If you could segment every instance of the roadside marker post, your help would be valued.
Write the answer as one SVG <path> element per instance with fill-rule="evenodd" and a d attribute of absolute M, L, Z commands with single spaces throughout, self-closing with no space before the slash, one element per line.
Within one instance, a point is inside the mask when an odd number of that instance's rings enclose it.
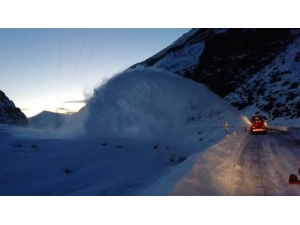
<path fill-rule="evenodd" d="M 227 135 L 228 127 L 228 125 L 224 120 L 223 124 L 223 128 L 225 131 L 226 136 Z"/>

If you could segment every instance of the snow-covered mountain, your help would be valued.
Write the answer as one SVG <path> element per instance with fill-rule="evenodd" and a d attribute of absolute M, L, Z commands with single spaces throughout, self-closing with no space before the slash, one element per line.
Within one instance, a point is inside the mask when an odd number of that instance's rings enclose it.
<path fill-rule="evenodd" d="M 17 107 L 15 105 L 5 94 L 5 93 L 0 90 L 0 124 L 10 124 L 20 126 L 28 126 L 28 122 L 26 117 L 24 113 Z"/>
<path fill-rule="evenodd" d="M 299 83 L 300 77 L 299 71 L 300 65 L 300 49 L 299 45 L 300 29 L 192 29 L 166 48 L 144 61 L 136 64 L 129 68 L 146 67 L 155 67 L 163 69 L 204 84 L 211 90 L 219 96 L 227 101 L 247 116 L 251 116 L 254 112 L 259 111 L 267 116 L 270 121 L 279 123 L 294 122 L 300 123 L 300 87 Z"/>
<path fill-rule="evenodd" d="M 29 126 L 33 128 L 47 129 L 58 128 L 64 125 L 65 121 L 71 115 L 61 113 L 57 113 L 48 111 L 42 111 L 42 112 L 32 117 L 29 117 L 28 120 Z"/>

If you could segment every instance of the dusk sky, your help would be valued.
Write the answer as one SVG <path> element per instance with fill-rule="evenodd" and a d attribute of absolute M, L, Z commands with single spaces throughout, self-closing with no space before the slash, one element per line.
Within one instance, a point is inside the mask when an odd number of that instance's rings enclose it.
<path fill-rule="evenodd" d="M 172 28 L 162 28 L 158 29 L 148 28 L 143 29 L 139 28 L 118 28 L 110 29 L 106 28 L 78 29 L 49 29 L 36 28 L 28 29 L 19 29 L 15 28 L 9 29 L 1 28 L 0 33 L 0 89 L 16 104 L 28 118 L 44 110 L 55 111 L 57 107 L 59 112 L 74 112 L 80 109 L 84 105 L 83 101 L 85 97 L 92 94 L 94 88 L 101 84 L 102 81 L 126 69 L 134 64 L 145 60 L 169 45 L 191 29 L 187 28 L 178 29 Z"/>
<path fill-rule="evenodd" d="M 233 1 L 219 1 L 201 2 L 201 8 L 195 6 L 195 1 L 185 1 L 185 5 L 176 3 L 171 5 L 168 1 L 153 0 L 149 2 L 145 1 L 141 4 L 131 0 L 125 1 L 118 0 L 101 2 L 87 0 L 83 2 L 79 1 L 72 2 L 55 0 L 42 2 L 13 0 L 1 3 L 0 24 L 0 89 L 29 117 L 39 113 L 44 110 L 54 111 L 58 108 L 63 108 L 59 112 L 76 111 L 84 105 L 83 103 L 64 103 L 68 101 L 83 101 L 85 95 L 91 95 L 94 87 L 98 86 L 105 79 L 127 68 L 152 56 L 172 43 L 192 28 L 196 28 L 271 27 L 285 27 L 286 22 L 283 18 L 289 18 L 289 27 L 297 27 L 297 6 L 285 10 L 283 5 L 259 2 L 248 4 L 247 9 Z M 278 9 L 283 13 L 289 13 L 284 17 L 278 17 Z M 269 14 L 266 18 L 266 10 Z"/>

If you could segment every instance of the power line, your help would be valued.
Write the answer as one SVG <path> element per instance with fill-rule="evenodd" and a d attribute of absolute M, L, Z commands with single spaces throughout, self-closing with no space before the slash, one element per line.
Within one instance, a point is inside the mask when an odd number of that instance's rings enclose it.
<path fill-rule="evenodd" d="M 57 100 L 58 93 L 59 81 L 60 72 L 61 64 L 61 57 L 62 43 L 63 31 L 63 27 L 61 30 L 61 34 L 60 47 L 59 62 L 58 76 L 57 81 L 57 85 L 56 100 Z"/>
<path fill-rule="evenodd" d="M 61 30 L 61 39 L 60 48 L 59 63 L 58 77 L 57 81 L 57 85 L 56 100 L 56 116 L 57 128 L 59 124 L 58 123 L 58 111 L 57 109 L 58 97 L 59 81 L 61 66 L 61 57 L 62 43 L 63 31 L 63 27 Z"/>
<path fill-rule="evenodd" d="M 96 42 L 91 53 L 87 63 L 81 76 L 73 93 L 73 95 L 75 91 L 76 91 L 79 84 L 84 74 L 87 67 L 92 56 L 98 42 L 100 38 L 100 36 L 102 32 L 103 28 L 102 27 L 100 31 Z"/>
<path fill-rule="evenodd" d="M 88 33 L 88 29 L 86 29 L 86 31 L 83 44 L 81 50 L 77 63 L 74 75 L 73 75 L 71 83 L 69 90 L 69 95 L 70 93 L 71 87 L 72 87 L 75 76 L 77 72 L 78 66 L 80 61 L 84 46 L 85 46 L 87 34 Z"/>

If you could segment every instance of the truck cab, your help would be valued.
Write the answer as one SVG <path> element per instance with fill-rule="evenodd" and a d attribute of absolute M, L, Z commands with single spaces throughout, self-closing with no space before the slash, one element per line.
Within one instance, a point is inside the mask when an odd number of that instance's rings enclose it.
<path fill-rule="evenodd" d="M 250 120 L 251 124 L 251 128 L 250 130 L 252 134 L 257 133 L 267 133 L 268 131 L 266 117 L 259 115 L 254 115 Z"/>

